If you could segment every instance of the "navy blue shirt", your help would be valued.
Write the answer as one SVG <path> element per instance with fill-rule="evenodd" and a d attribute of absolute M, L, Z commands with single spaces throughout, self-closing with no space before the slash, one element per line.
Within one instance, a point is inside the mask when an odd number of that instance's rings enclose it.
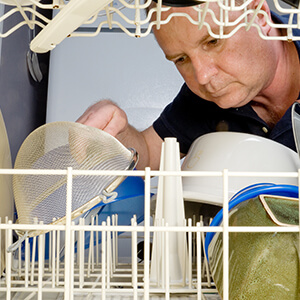
<path fill-rule="evenodd" d="M 172 137 L 176 137 L 180 145 L 180 152 L 186 154 L 194 140 L 200 136 L 211 132 L 222 131 L 229 131 L 249 133 L 268 138 L 278 142 L 296 151 L 295 141 L 293 135 L 291 119 L 291 107 L 287 110 L 285 114 L 272 129 L 258 116 L 249 103 L 244 106 L 237 108 L 222 109 L 212 102 L 203 99 L 196 95 L 184 84 L 176 98 L 164 110 L 159 117 L 153 124 L 154 129 L 161 138 Z M 288 16 L 279 16 L 272 13 L 273 21 L 277 23 L 288 23 Z M 297 49 L 300 58 L 300 41 L 295 41 L 294 43 Z M 294 29 L 294 35 L 300 35 L 300 30 Z"/>

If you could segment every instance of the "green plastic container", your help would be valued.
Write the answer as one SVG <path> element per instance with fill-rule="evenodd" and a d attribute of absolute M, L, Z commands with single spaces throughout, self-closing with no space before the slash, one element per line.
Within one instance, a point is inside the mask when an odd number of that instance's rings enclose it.
<path fill-rule="evenodd" d="M 300 300 L 299 275 L 299 233 L 295 232 L 289 233 L 278 233 L 274 227 L 274 232 L 266 233 L 237 233 L 233 232 L 229 234 L 229 300 L 236 300 L 240 299 L 247 300 L 266 300 L 270 299 L 283 300 Z M 298 199 L 275 196 L 261 195 L 257 197 L 240 203 L 233 208 L 229 214 L 229 226 L 292 226 L 299 225 L 299 204 Z M 208 257 L 213 279 L 220 295 L 223 296 L 223 239 L 222 232 L 215 234 L 208 247 Z"/>

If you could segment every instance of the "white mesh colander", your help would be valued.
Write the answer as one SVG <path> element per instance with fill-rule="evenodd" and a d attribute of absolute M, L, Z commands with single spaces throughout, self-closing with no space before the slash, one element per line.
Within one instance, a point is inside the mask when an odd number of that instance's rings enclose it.
<path fill-rule="evenodd" d="M 74 122 L 54 122 L 42 126 L 31 133 L 23 143 L 16 158 L 15 169 L 66 169 L 70 167 L 76 170 L 128 170 L 133 169 L 137 161 L 137 153 L 132 149 L 128 149 L 112 136 L 101 130 Z M 33 224 L 41 221 L 45 224 L 55 223 L 64 224 L 66 212 L 66 191 L 67 181 L 65 175 L 42 175 L 18 174 L 13 176 L 13 188 L 18 216 L 18 222 L 22 224 Z M 89 175 L 78 175 L 73 177 L 72 192 L 72 219 L 77 217 L 98 203 L 113 195 L 112 191 L 125 179 L 121 176 Z M 26 236 L 33 236 L 40 233 L 37 231 L 26 232 Z M 24 232 L 18 231 L 19 236 L 24 236 Z"/>

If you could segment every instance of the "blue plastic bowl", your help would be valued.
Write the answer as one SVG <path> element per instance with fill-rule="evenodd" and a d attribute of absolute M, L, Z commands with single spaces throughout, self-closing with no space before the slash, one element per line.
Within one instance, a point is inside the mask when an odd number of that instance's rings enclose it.
<path fill-rule="evenodd" d="M 100 226 L 102 222 L 107 220 L 107 217 L 116 214 L 118 215 L 118 225 L 131 225 L 131 219 L 135 214 L 137 219 L 137 223 L 143 222 L 144 218 L 144 181 L 141 177 L 135 176 L 128 176 L 114 191 L 118 193 L 118 195 L 112 202 L 106 203 L 101 202 L 96 205 L 90 210 L 92 214 L 93 209 L 98 216 L 98 223 Z M 45 259 L 49 259 L 49 232 L 45 236 Z M 85 248 L 88 248 L 89 246 L 90 233 L 85 231 Z M 22 257 L 24 260 L 25 248 L 25 243 L 23 242 L 21 248 Z M 30 250 L 32 253 L 33 242 L 33 238 L 29 238 Z M 97 243 L 101 243 L 101 234 L 99 234 L 100 237 Z M 75 253 L 77 250 L 77 241 L 75 244 Z M 36 248 L 38 246 L 38 236 L 37 238 Z M 35 249 L 38 254 L 38 248 Z M 37 253 L 35 259 L 37 260 Z M 87 213 L 83 214 L 86 215 Z"/>

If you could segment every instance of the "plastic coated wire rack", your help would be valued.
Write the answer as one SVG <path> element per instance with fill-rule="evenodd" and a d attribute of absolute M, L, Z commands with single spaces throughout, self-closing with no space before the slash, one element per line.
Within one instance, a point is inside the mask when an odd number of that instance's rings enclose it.
<path fill-rule="evenodd" d="M 153 171 L 147 168 L 143 171 L 94 171 L 93 176 L 114 174 L 129 176 L 144 176 L 145 187 L 144 204 L 144 221 L 138 225 L 134 214 L 128 226 L 118 225 L 118 215 L 113 215 L 100 225 L 97 225 L 97 216 L 93 216 L 87 225 L 82 217 L 76 224 L 71 219 L 72 181 L 74 175 L 90 173 L 69 168 L 65 170 L 15 170 L 1 169 L 0 173 L 9 176 L 13 174 L 34 174 L 41 176 L 48 174 L 58 174 L 66 176 L 67 180 L 66 225 L 20 224 L 15 224 L 10 220 L 2 220 L 0 227 L 1 241 L 3 237 L 5 242 L 0 248 L 5 260 L 5 269 L 0 284 L 0 299 L 7 299 L 186 299 L 213 300 L 220 299 L 210 275 L 209 266 L 203 255 L 204 236 L 205 232 L 222 232 L 224 240 L 223 245 L 223 284 L 224 290 L 223 299 L 229 299 L 228 294 L 229 287 L 228 276 L 229 268 L 228 264 L 229 232 L 274 232 L 274 227 L 233 227 L 228 225 L 228 183 L 231 177 L 251 176 L 288 177 L 300 178 L 297 172 L 276 173 L 232 172 L 225 170 L 221 172 Z M 162 221 L 159 226 L 153 224 L 151 214 L 151 176 L 215 176 L 223 178 L 223 186 L 224 200 L 223 205 L 224 217 L 222 225 L 214 227 L 205 226 L 201 220 L 197 222 L 193 218 L 188 220 L 185 226 L 169 226 Z M 174 232 L 185 232 L 187 236 L 186 267 L 186 273 L 182 281 L 175 284 L 169 281 L 169 236 Z M 159 281 L 153 282 L 150 277 L 151 257 L 151 244 L 154 232 L 161 232 L 163 237 L 159 249 L 164 255 L 161 263 L 165 271 Z M 49 231 L 31 240 L 26 239 L 23 247 L 12 253 L 6 252 L 7 247 L 13 243 L 13 235 L 15 229 L 36 229 Z M 290 232 L 299 232 L 300 226 L 293 226 L 280 228 L 276 227 L 275 231 Z M 142 240 L 144 244 L 143 258 L 139 260 L 137 245 Z M 129 251 L 129 255 L 122 255 L 120 248 L 121 244 Z M 90 232 L 89 243 L 85 243 L 85 232 Z M 101 243 L 94 242 L 101 236 Z"/>
<path fill-rule="evenodd" d="M 246 0 L 241 5 L 232 0 L 203 0 L 204 4 L 193 6 L 198 15 L 194 19 L 184 13 L 173 13 L 166 19 L 162 18 L 162 13 L 170 8 L 162 5 L 162 1 L 157 1 L 157 6 L 146 11 L 152 0 L 103 0 L 99 1 L 75 0 L 67 1 L 53 0 L 46 4 L 42 1 L 32 0 L 1 0 L 1 2 L 8 5 L 6 11 L 0 18 L 0 24 L 15 14 L 21 15 L 21 21 L 14 24 L 4 32 L 0 32 L 0 37 L 7 37 L 22 26 L 27 26 L 34 31 L 35 26 L 41 30 L 31 43 L 31 50 L 35 52 L 46 52 L 51 50 L 58 44 L 68 37 L 93 37 L 97 35 L 103 30 L 119 29 L 131 37 L 144 37 L 149 35 L 153 26 L 159 28 L 170 21 L 172 17 L 185 17 L 200 28 L 206 27 L 210 35 L 216 38 L 229 38 L 239 30 L 244 29 L 249 30 L 251 26 L 256 28 L 261 38 L 290 41 L 299 40 L 300 37 L 294 34 L 293 29 L 300 28 L 300 11 L 296 0 L 292 6 L 283 4 L 277 0 L 273 0 L 275 9 L 278 14 L 289 14 L 290 16 L 288 24 L 274 24 L 261 8 L 265 0 L 261 0 L 256 9 L 249 9 L 248 5 L 254 0 Z M 282 29 L 285 33 L 281 36 L 274 37 L 266 36 L 256 24 L 255 19 L 259 14 L 263 14 L 270 26 L 275 28 Z M 212 30 L 210 19 L 218 25 L 218 30 Z M 216 2 L 219 7 L 218 15 L 212 7 Z M 53 11 L 53 18 L 49 18 L 49 10 Z M 232 12 L 241 12 L 233 18 Z M 231 26 L 232 30 L 223 30 Z M 290 4 L 290 0 L 285 0 Z"/>

